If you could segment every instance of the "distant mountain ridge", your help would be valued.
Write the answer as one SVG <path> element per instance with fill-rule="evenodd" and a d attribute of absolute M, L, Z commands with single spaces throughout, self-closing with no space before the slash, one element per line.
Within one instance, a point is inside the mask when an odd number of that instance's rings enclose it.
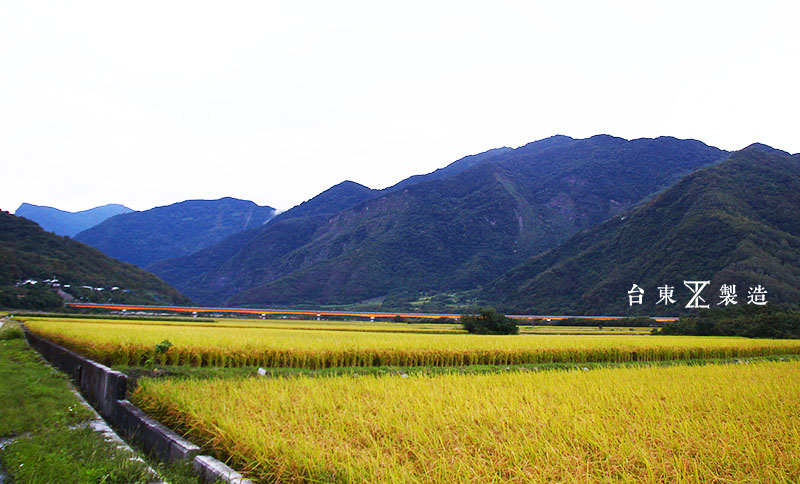
<path fill-rule="evenodd" d="M 78 212 L 70 212 L 51 207 L 23 203 L 16 211 L 15 215 L 26 218 L 35 222 L 45 230 L 63 236 L 73 236 L 100 223 L 113 216 L 134 211 L 124 205 L 114 204 L 109 204 Z"/>
<path fill-rule="evenodd" d="M 499 159 L 499 156 L 512 150 L 512 148 L 504 147 L 489 150 L 479 154 L 466 156 L 444 167 L 423 175 L 414 175 L 403 180 L 395 185 L 381 191 L 386 193 L 407 187 L 417 183 L 445 178 L 455 175 L 476 165 L 495 159 Z"/>
<path fill-rule="evenodd" d="M 632 314 L 673 314 L 699 311 L 686 308 L 691 293 L 682 281 L 707 280 L 711 283 L 702 294 L 706 304 L 719 308 L 721 285 L 735 286 L 739 306 L 747 304 L 749 290 L 760 285 L 766 290 L 769 303 L 797 305 L 800 298 L 800 157 L 760 144 L 755 144 L 731 155 L 725 162 L 692 173 L 647 203 L 586 230 L 550 251 L 533 258 L 497 280 L 482 293 L 485 300 L 509 311 L 526 313 L 591 314 L 627 315 Z M 642 305 L 630 305 L 628 293 L 634 283 L 645 291 Z M 659 304 L 659 287 L 674 287 L 674 304 Z"/>
<path fill-rule="evenodd" d="M 466 156 L 444 167 L 423 175 L 413 175 L 392 186 L 379 191 L 384 194 L 389 193 L 408 186 L 422 182 L 442 179 L 452 177 L 479 164 L 498 162 L 504 160 L 504 156 L 516 151 L 512 148 L 506 147 L 501 147 L 488 150 L 478 154 Z M 527 147 L 527 154 L 531 155 L 557 146 L 560 146 L 576 140 L 567 136 L 561 135 L 555 135 L 553 136 L 529 143 L 523 148 Z"/>
<path fill-rule="evenodd" d="M 530 257 L 558 245 L 576 232 L 636 205 L 696 169 L 722 161 L 729 153 L 696 141 L 666 137 L 630 141 L 605 135 L 579 140 L 560 135 L 513 149 L 499 149 L 459 160 L 449 174 L 441 171 L 404 181 L 388 189 L 363 193 L 366 197 L 350 207 L 324 216 L 290 218 L 280 225 L 278 218 L 247 238 L 228 239 L 224 257 L 215 257 L 209 251 L 149 267 L 203 304 L 261 305 L 282 304 L 346 304 L 377 297 L 386 298 L 383 304 L 399 306 L 425 293 L 472 289 L 490 283 L 495 277 Z"/>
<path fill-rule="evenodd" d="M 51 308 L 60 306 L 63 297 L 99 302 L 142 304 L 192 304 L 189 299 L 153 275 L 132 265 L 120 262 L 105 255 L 98 250 L 69 238 L 58 236 L 44 230 L 31 220 L 0 211 L 0 307 L 13 308 Z"/>
<path fill-rule="evenodd" d="M 371 189 L 355 182 L 347 180 L 340 183 L 324 191 L 318 195 L 276 216 L 272 221 L 273 223 L 291 218 L 295 218 L 319 215 L 326 215 L 335 213 L 348 208 L 362 201 L 377 195 L 379 191 Z"/>
<path fill-rule="evenodd" d="M 205 304 L 216 304 L 270 276 L 273 269 L 271 262 L 279 260 L 298 247 L 310 241 L 316 231 L 329 220 L 330 216 L 375 196 L 378 192 L 351 181 L 345 181 L 334 186 L 314 197 L 277 216 L 264 226 L 251 229 L 234 235 L 217 244 L 187 256 L 157 262 L 148 266 L 147 269 L 180 288 Z"/>
<path fill-rule="evenodd" d="M 94 247 L 119 260 L 144 267 L 157 261 L 187 255 L 217 243 L 234 234 L 255 227 L 261 226 L 275 216 L 276 210 L 268 206 L 259 206 L 253 202 L 228 197 L 215 200 L 189 200 L 140 212 L 133 212 L 112 217 L 97 225 L 76 235 L 75 239 Z"/>

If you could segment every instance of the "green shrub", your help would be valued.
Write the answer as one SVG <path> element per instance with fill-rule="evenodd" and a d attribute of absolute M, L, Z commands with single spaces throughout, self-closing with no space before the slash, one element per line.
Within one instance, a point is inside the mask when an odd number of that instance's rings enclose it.
<path fill-rule="evenodd" d="M 701 315 L 700 317 L 682 318 L 678 321 L 668 323 L 659 331 L 653 334 L 672 335 L 715 336 L 739 336 L 755 338 L 800 338 L 800 311 L 794 310 L 765 309 L 760 312 L 731 311 L 727 312 L 719 312 L 709 311 L 707 315 Z"/>
<path fill-rule="evenodd" d="M 20 326 L 15 322 L 8 320 L 4 322 L 0 322 L 0 340 L 7 340 L 20 338 L 24 338 L 24 333 Z"/>
<path fill-rule="evenodd" d="M 477 314 L 465 314 L 460 317 L 462 327 L 470 333 L 477 334 L 519 334 L 519 329 L 516 321 L 502 314 L 498 313 L 495 309 L 491 308 L 479 308 Z"/>

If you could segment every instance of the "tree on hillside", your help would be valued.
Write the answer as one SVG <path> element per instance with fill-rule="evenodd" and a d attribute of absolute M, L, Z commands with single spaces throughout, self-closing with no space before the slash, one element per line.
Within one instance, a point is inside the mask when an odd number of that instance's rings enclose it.
<path fill-rule="evenodd" d="M 460 317 L 462 327 L 470 333 L 477 334 L 519 334 L 519 329 L 515 320 L 498 313 L 493 307 L 487 308 L 478 308 L 477 314 L 465 314 Z"/>

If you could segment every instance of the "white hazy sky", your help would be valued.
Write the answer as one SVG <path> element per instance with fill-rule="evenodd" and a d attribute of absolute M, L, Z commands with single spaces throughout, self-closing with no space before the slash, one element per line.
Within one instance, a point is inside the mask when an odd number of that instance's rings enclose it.
<path fill-rule="evenodd" d="M 379 189 L 414 174 L 430 172 L 461 157 L 501 146 L 517 146 L 558 133 L 580 138 L 602 133 L 631 138 L 665 135 L 695 139 L 732 151 L 758 140 L 793 153 L 800 151 L 800 2 L 484 1 L 228 1 L 44 2 L 27 0 L 0 3 L 0 208 L 13 212 L 23 201 L 77 211 L 108 203 L 122 203 L 138 211 L 191 198 L 238 197 L 286 210 L 346 178 Z"/>

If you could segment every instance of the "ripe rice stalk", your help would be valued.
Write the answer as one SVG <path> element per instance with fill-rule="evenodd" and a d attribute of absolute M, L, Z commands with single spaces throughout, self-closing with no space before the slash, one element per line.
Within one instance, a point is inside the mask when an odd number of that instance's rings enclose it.
<path fill-rule="evenodd" d="M 765 362 L 724 365 L 599 369 L 590 371 L 464 375 L 360 376 L 220 379 L 216 380 L 142 379 L 133 397 L 138 405 L 169 425 L 209 445 L 263 482 L 446 483 L 456 482 L 673 483 L 765 482 L 795 484 L 800 477 L 800 362 Z"/>
<path fill-rule="evenodd" d="M 713 337 L 601 335 L 541 335 L 491 336 L 460 334 L 428 334 L 352 332 L 264 328 L 256 325 L 238 327 L 221 327 L 214 323 L 166 324 L 121 322 L 60 320 L 56 318 L 29 318 L 26 323 L 31 330 L 108 365 L 141 365 L 148 361 L 169 364 L 234 367 L 249 366 L 305 368 L 311 369 L 351 366 L 414 366 L 511 365 L 529 363 L 640 362 L 668 360 L 749 357 L 791 354 L 800 354 L 800 341 Z M 166 353 L 156 354 L 155 347 L 166 339 L 173 344 Z"/>

